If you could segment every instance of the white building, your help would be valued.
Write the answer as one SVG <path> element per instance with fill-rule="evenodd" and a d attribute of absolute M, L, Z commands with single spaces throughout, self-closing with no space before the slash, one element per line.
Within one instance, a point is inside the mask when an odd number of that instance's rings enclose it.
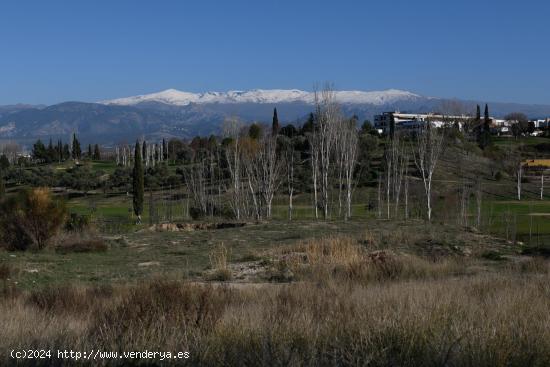
<path fill-rule="evenodd" d="M 458 116 L 452 116 L 430 113 L 417 114 L 403 113 L 398 112 L 385 112 L 379 115 L 374 115 L 374 126 L 380 134 L 385 134 L 389 133 L 392 122 L 394 125 L 396 130 L 416 130 L 425 126 L 429 121 L 433 127 L 441 127 L 445 125 L 450 125 L 457 122 L 461 130 L 463 123 L 471 119 L 471 117 L 466 115 Z"/>

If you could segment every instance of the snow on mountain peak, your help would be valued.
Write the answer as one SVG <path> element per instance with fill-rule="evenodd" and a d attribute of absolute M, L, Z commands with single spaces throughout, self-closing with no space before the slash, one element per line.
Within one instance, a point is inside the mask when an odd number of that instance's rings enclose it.
<path fill-rule="evenodd" d="M 264 90 L 266 89 L 255 89 L 247 91 L 238 91 L 194 93 L 181 91 L 174 89 L 168 89 L 160 92 L 149 94 L 103 101 L 99 103 L 111 105 L 134 105 L 146 102 L 156 102 L 178 106 L 184 106 L 193 103 L 199 104 L 214 103 L 290 103 L 294 102 L 313 103 L 315 98 L 314 93 L 295 89 L 288 90 L 278 89 Z M 335 91 L 336 100 L 341 103 L 348 104 L 367 104 L 380 105 L 392 103 L 403 100 L 410 100 L 422 97 L 418 95 L 407 91 L 393 89 L 382 91 Z"/>

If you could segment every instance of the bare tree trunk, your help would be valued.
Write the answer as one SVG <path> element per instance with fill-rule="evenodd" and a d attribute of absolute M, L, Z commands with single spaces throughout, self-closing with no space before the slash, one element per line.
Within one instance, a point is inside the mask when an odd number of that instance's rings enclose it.
<path fill-rule="evenodd" d="M 293 203 L 294 181 L 294 163 L 295 157 L 294 148 L 292 140 L 287 147 L 286 152 L 287 174 L 287 190 L 289 199 L 288 208 L 288 217 L 291 222 L 293 218 Z"/>
<path fill-rule="evenodd" d="M 237 220 L 241 219 L 241 207 L 242 203 L 241 182 L 242 178 L 241 165 L 240 129 L 242 129 L 242 125 L 240 121 L 236 119 L 228 119 L 224 122 L 223 129 L 224 135 L 233 141 L 226 147 L 225 152 L 229 170 L 232 190 L 230 204 Z"/>
<path fill-rule="evenodd" d="M 313 206 L 314 206 L 315 219 L 319 219 L 318 210 L 318 149 L 315 145 L 311 144 L 317 139 L 313 136 L 310 143 L 311 149 L 311 160 L 312 176 L 314 196 Z"/>
<path fill-rule="evenodd" d="M 405 186 L 404 190 L 405 210 L 405 214 L 404 212 L 405 219 L 406 221 L 409 217 L 408 200 L 409 189 L 409 185 L 408 168 L 408 159 L 405 168 Z"/>
<path fill-rule="evenodd" d="M 540 196 L 540 200 L 543 200 L 544 190 L 544 171 L 542 171 L 541 175 L 541 179 Z"/>
<path fill-rule="evenodd" d="M 431 124 L 428 120 L 426 127 L 419 130 L 417 134 L 416 144 L 413 148 L 414 155 L 413 155 L 415 163 L 421 175 L 424 186 L 426 201 L 428 221 L 431 221 L 432 215 L 432 204 L 431 200 L 432 192 L 432 184 L 433 174 L 437 165 L 438 160 L 443 147 L 443 142 L 444 138 L 442 132 L 430 125 Z"/>
<path fill-rule="evenodd" d="M 517 180 L 517 197 L 518 201 L 521 201 L 522 185 L 522 179 L 523 169 L 521 161 L 520 161 L 518 165 L 516 174 Z"/>
<path fill-rule="evenodd" d="M 478 181 L 477 186 L 476 195 L 477 213 L 477 217 L 476 226 L 479 231 L 481 228 L 481 219 L 482 199 L 482 192 L 481 181 Z"/>
<path fill-rule="evenodd" d="M 382 183 L 380 175 L 378 178 L 378 203 L 377 207 L 378 211 L 378 218 L 380 219 L 382 216 L 382 206 L 381 195 L 381 191 Z"/>

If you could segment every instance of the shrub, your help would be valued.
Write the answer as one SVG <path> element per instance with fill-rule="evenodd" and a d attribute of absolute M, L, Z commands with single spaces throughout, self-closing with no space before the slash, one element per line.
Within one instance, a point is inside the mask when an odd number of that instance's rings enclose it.
<path fill-rule="evenodd" d="M 88 252 L 105 252 L 108 248 L 107 244 L 100 238 L 83 239 L 77 238 L 71 238 L 71 240 L 67 240 L 61 243 L 56 246 L 56 252 L 63 253 L 75 252 L 79 253 Z"/>
<path fill-rule="evenodd" d="M 90 217 L 86 215 L 81 215 L 77 213 L 70 213 L 70 214 L 65 223 L 65 230 L 71 232 L 81 232 L 87 228 L 90 224 Z"/>
<path fill-rule="evenodd" d="M 488 260 L 495 261 L 501 261 L 506 259 L 498 252 L 493 250 L 489 250 L 482 253 L 481 257 Z"/>
<path fill-rule="evenodd" d="M 0 230 L 1 242 L 10 250 L 25 250 L 34 245 L 39 249 L 44 248 L 52 237 L 57 233 L 64 221 L 66 212 L 66 206 L 62 201 L 54 200 L 48 188 L 36 188 L 22 191 L 14 197 L 10 198 L 2 203 L 0 209 Z"/>

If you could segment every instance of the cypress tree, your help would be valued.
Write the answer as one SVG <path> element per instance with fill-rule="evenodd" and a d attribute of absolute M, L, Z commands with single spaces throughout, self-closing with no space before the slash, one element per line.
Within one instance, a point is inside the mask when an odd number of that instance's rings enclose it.
<path fill-rule="evenodd" d="M 278 109 L 274 108 L 272 124 L 272 135 L 275 136 L 279 133 L 280 126 L 279 123 L 278 119 L 277 110 Z"/>
<path fill-rule="evenodd" d="M 491 142 L 490 123 L 490 119 L 488 106 L 486 103 L 485 108 L 484 114 L 483 133 L 483 148 L 487 147 L 490 143 Z"/>
<path fill-rule="evenodd" d="M 92 159 L 93 158 L 92 153 L 92 148 L 90 143 L 88 146 L 88 159 Z"/>
<path fill-rule="evenodd" d="M 60 140 L 58 140 L 57 149 L 57 158 L 60 163 L 63 159 L 63 148 L 62 141 Z"/>
<path fill-rule="evenodd" d="M 52 139 L 50 137 L 49 144 L 47 150 L 47 162 L 53 162 L 55 159 L 55 149 L 53 145 Z"/>
<path fill-rule="evenodd" d="M 138 224 L 141 223 L 141 215 L 143 211 L 144 193 L 144 176 L 140 146 L 139 141 L 136 141 L 133 174 L 133 207 L 134 213 L 138 219 Z"/>
<path fill-rule="evenodd" d="M 5 194 L 5 188 L 3 176 L 2 170 L 0 168 L 0 201 L 4 198 Z"/>
<path fill-rule="evenodd" d="M 147 150 L 147 145 L 145 140 L 143 140 L 143 142 L 141 156 L 145 161 L 146 157 L 147 151 L 146 148 Z"/>
<path fill-rule="evenodd" d="M 476 107 L 476 116 L 474 124 L 474 130 L 478 146 L 482 149 L 484 148 L 484 145 L 483 141 L 484 137 L 483 130 L 481 124 L 481 115 L 479 103 Z"/>
<path fill-rule="evenodd" d="M 96 160 L 100 160 L 101 158 L 100 150 L 98 144 L 95 144 L 94 149 L 94 159 Z"/>
<path fill-rule="evenodd" d="M 76 136 L 76 134 L 73 134 L 72 156 L 73 159 L 80 159 L 82 153 L 80 143 Z"/>
<path fill-rule="evenodd" d="M 64 160 L 70 159 L 71 155 L 70 149 L 68 144 L 64 144 L 63 148 L 63 152 L 62 155 Z"/>

